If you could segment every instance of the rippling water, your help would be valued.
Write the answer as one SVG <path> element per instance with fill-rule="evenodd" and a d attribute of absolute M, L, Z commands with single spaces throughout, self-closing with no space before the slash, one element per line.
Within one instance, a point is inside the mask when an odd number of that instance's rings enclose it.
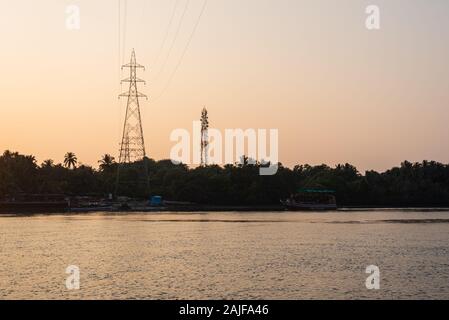
<path fill-rule="evenodd" d="M 411 299 L 449 298 L 449 212 L 383 210 L 359 212 L 351 211 L 328 213 L 179 213 L 163 214 L 147 213 L 119 214 L 103 213 L 83 215 L 0 216 L 0 299 L 7 299 L 269 299 Z M 65 285 L 66 277 L 65 271 L 68 265 L 80 266 L 81 274 L 81 290 L 68 292 Z M 377 265 L 381 271 L 380 290 L 367 290 L 365 285 L 367 265 Z"/>

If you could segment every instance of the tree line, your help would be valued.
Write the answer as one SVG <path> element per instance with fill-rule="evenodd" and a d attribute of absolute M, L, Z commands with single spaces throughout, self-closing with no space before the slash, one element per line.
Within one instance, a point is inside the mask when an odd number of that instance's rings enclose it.
<path fill-rule="evenodd" d="M 342 164 L 332 167 L 324 164 L 315 166 L 307 165 L 298 165 L 292 168 L 285 167 L 280 163 L 277 174 L 270 176 L 259 176 L 260 163 L 253 164 L 244 156 L 241 162 L 222 166 L 213 165 L 190 168 L 185 164 L 175 165 L 169 160 L 156 161 L 146 158 L 140 162 L 120 166 L 121 177 L 130 183 L 121 189 L 119 195 L 140 198 L 159 195 L 167 200 L 192 202 L 201 204 L 222 205 L 270 205 L 279 204 L 279 200 L 285 198 L 303 188 L 314 189 L 334 189 L 339 206 L 449 206 L 449 165 L 431 161 L 416 163 L 405 161 L 400 165 L 384 172 L 366 171 L 363 175 L 351 164 Z M 56 164 L 53 160 L 45 160 L 39 165 L 34 156 L 5 151 L 0 157 L 0 200 L 18 194 L 63 194 L 71 196 L 87 195 L 105 197 L 115 192 L 118 165 L 111 155 L 106 154 L 100 159 L 98 168 L 86 165 L 78 165 L 78 159 L 74 153 L 68 152 L 65 156 L 63 163 Z M 142 176 L 142 168 L 148 169 L 149 191 L 143 185 L 131 183 Z"/>

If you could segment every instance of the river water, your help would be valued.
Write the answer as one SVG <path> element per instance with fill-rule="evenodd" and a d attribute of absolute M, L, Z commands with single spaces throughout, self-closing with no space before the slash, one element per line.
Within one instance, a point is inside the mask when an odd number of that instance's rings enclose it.
<path fill-rule="evenodd" d="M 0 216 L 0 299 L 444 299 L 449 299 L 449 212 L 440 211 L 394 210 L 344 211 L 329 213 L 299 213 L 283 212 L 261 213 L 143 213 L 121 214 L 102 213 L 75 215 Z M 70 265 L 78 266 L 80 271 L 80 290 L 68 290 L 66 286 L 66 268 Z M 380 269 L 380 290 L 367 290 L 365 283 L 367 277 L 366 268 L 371 264 Z"/>

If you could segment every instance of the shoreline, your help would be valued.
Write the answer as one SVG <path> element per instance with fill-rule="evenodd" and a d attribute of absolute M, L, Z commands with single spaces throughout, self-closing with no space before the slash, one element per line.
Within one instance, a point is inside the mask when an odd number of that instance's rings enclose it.
<path fill-rule="evenodd" d="M 449 207 L 402 207 L 366 206 L 350 206 L 340 207 L 335 210 L 327 210 L 315 211 L 311 210 L 299 211 L 290 211 L 281 206 L 205 206 L 165 207 L 137 207 L 126 210 L 122 210 L 119 208 L 100 207 L 96 208 L 73 208 L 69 210 L 47 210 L 36 208 L 36 209 L 0 211 L 0 216 L 21 216 L 44 215 L 67 215 L 86 214 L 109 213 L 114 214 L 121 213 L 125 214 L 140 213 L 193 213 L 223 212 L 224 213 L 238 212 L 245 213 L 265 212 L 292 213 L 303 213 L 358 212 L 396 211 L 411 212 L 418 211 L 445 212 L 449 212 Z"/>

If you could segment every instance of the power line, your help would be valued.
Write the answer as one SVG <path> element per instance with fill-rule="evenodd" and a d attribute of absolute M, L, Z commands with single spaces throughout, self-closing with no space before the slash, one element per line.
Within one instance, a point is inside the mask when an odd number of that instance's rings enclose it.
<path fill-rule="evenodd" d="M 153 63 L 153 65 L 154 67 L 159 60 L 159 59 L 164 47 L 165 47 L 165 44 L 168 37 L 169 31 L 173 22 L 177 8 L 179 4 L 179 0 L 176 0 L 174 4 L 172 12 L 170 17 L 169 22 L 166 28 L 165 35 L 164 35 L 162 43 L 156 56 L 156 58 Z"/>
<path fill-rule="evenodd" d="M 127 0 L 124 0 L 123 24 L 123 28 L 122 47 L 122 63 L 120 64 L 124 64 L 125 62 L 125 55 L 126 45 L 127 27 Z"/>
<path fill-rule="evenodd" d="M 121 64 L 122 66 L 121 53 L 121 0 L 117 0 L 118 8 L 118 34 L 117 32 L 118 40 L 117 56 L 118 58 L 118 67 L 117 71 L 118 77 L 118 81 L 117 83 L 119 92 L 121 93 L 122 91 L 122 85 L 121 81 L 122 77 Z M 117 127 L 118 132 L 117 134 L 119 137 L 120 133 L 120 121 L 121 103 L 120 99 L 117 99 L 118 110 L 117 117 L 118 124 Z"/>
<path fill-rule="evenodd" d="M 140 24 L 138 25 L 143 25 L 144 20 L 146 12 L 148 2 L 149 2 L 148 0 L 144 0 L 144 4 L 142 8 L 141 13 Z"/>
<path fill-rule="evenodd" d="M 172 41 L 171 45 L 162 65 L 158 72 L 153 80 L 157 80 L 163 71 L 164 70 L 169 58 L 174 47 L 174 45 L 178 37 L 183 21 L 189 5 L 190 1 L 191 0 L 187 0 L 181 17 L 176 30 L 175 35 Z"/>
<path fill-rule="evenodd" d="M 178 62 L 165 85 L 160 94 L 153 99 L 152 100 L 153 102 L 159 99 L 163 95 L 170 85 L 176 73 L 179 68 L 186 53 L 189 47 L 194 35 L 196 31 L 202 16 L 205 10 L 208 0 L 204 0 L 204 2 L 194 27 L 186 44 Z"/>
<path fill-rule="evenodd" d="M 117 0 L 118 6 L 118 56 L 119 68 L 121 64 L 121 0 Z"/>

